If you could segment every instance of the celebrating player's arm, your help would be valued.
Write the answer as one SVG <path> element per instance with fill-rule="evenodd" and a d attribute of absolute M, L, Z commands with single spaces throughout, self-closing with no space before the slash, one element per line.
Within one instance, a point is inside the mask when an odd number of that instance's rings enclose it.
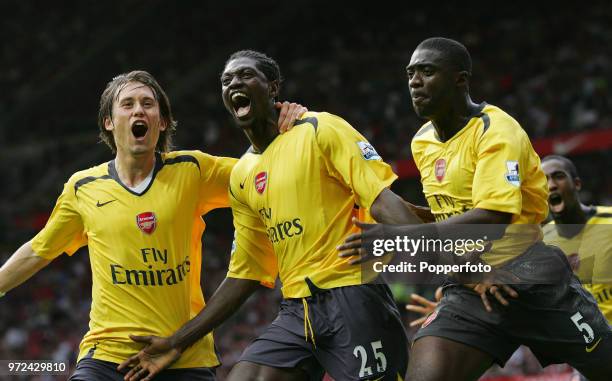
<path fill-rule="evenodd" d="M 446 237 L 455 237 L 470 238 L 471 233 L 481 235 L 481 232 L 476 232 L 469 226 L 476 224 L 490 227 L 489 237 L 498 238 L 502 236 L 506 225 L 510 222 L 512 215 L 508 213 L 478 208 L 474 208 L 460 215 L 456 215 L 438 223 L 419 224 L 415 223 L 408 225 L 369 224 L 354 219 L 354 224 L 360 228 L 361 232 L 350 235 L 338 248 L 341 252 L 340 257 L 352 257 L 350 264 L 360 264 L 371 260 L 375 258 L 371 250 L 374 240 L 393 240 L 397 237 L 403 236 L 430 239 L 438 239 Z M 487 311 L 492 311 L 491 303 L 488 298 L 489 293 L 503 305 L 508 305 L 507 296 L 514 298 L 518 297 L 517 292 L 505 283 L 512 283 L 513 278 L 508 274 L 497 271 L 493 271 L 476 283 L 469 283 L 465 285 L 479 294 Z M 431 263 L 452 265 L 468 261 L 479 261 L 479 257 L 467 256 L 459 257 L 450 253 L 432 252 L 430 258 Z"/>
<path fill-rule="evenodd" d="M 55 207 L 44 229 L 31 240 L 23 244 L 7 261 L 0 269 L 0 294 L 4 294 L 23 283 L 50 263 L 55 257 L 64 252 L 71 255 L 87 243 L 86 238 L 83 234 L 82 220 L 77 211 L 74 192 L 69 191 L 74 188 L 75 179 L 74 175 L 64 186 L 62 194 L 58 199 Z"/>
<path fill-rule="evenodd" d="M 31 241 L 28 241 L 19 248 L 7 261 L 0 269 L 0 297 L 5 295 L 9 291 L 24 282 L 50 263 L 51 261 L 38 256 L 32 247 Z"/>
<path fill-rule="evenodd" d="M 438 305 L 443 296 L 442 287 L 438 287 L 436 290 L 434 295 L 435 301 L 431 301 L 420 295 L 416 294 L 411 294 L 411 300 L 416 304 L 406 304 L 406 310 L 422 315 L 420 317 L 410 322 L 409 325 L 411 327 L 419 326 L 424 323 L 428 316 L 428 315 L 432 313 Z"/>
<path fill-rule="evenodd" d="M 415 205 L 407 201 L 403 200 L 404 206 L 407 208 L 425 223 L 435 222 L 435 217 L 431 211 L 431 208 L 423 206 Z"/>
<path fill-rule="evenodd" d="M 193 319 L 188 322 L 171 336 L 167 337 L 149 336 L 130 336 L 134 341 L 145 344 L 145 348 L 119 365 L 118 370 L 122 370 L 131 367 L 130 371 L 125 375 L 124 379 L 132 381 L 141 379 L 147 381 L 172 364 L 181 356 L 182 352 L 222 323 L 238 309 L 246 300 L 252 294 L 261 287 L 260 282 L 252 280 L 227 277 L 213 295 L 203 310 Z"/>

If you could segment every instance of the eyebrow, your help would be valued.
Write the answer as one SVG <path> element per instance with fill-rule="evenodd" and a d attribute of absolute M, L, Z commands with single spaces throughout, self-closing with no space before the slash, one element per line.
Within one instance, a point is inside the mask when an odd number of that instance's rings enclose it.
<path fill-rule="evenodd" d="M 405 69 L 407 70 L 414 69 L 423 69 L 427 67 L 437 68 L 436 67 L 438 66 L 432 63 L 417 63 L 415 64 L 411 64 L 407 65 Z"/>
<path fill-rule="evenodd" d="M 551 176 L 561 174 L 565 176 L 570 177 L 569 173 L 562 169 L 557 169 L 545 175 L 547 176 Z"/>
<path fill-rule="evenodd" d="M 232 70 L 222 72 L 220 78 L 223 78 L 224 76 L 233 75 L 243 72 L 247 70 L 251 70 L 255 72 L 257 74 L 264 74 L 257 67 L 251 66 L 240 66 Z"/>
<path fill-rule="evenodd" d="M 134 100 L 135 98 L 136 97 L 129 95 L 131 96 L 127 96 L 124 98 L 118 98 L 117 101 L 119 103 L 130 100 Z M 140 98 L 146 100 L 150 100 L 157 101 L 157 99 L 148 95 L 146 95 Z"/>

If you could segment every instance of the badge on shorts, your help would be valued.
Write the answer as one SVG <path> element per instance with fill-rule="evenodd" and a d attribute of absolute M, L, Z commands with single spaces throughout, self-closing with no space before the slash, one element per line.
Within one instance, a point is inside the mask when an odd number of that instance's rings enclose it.
<path fill-rule="evenodd" d="M 357 142 L 357 146 L 358 145 L 363 156 L 365 160 L 380 160 L 381 158 L 371 144 L 365 141 L 361 141 Z"/>
<path fill-rule="evenodd" d="M 507 181 L 511 184 L 515 186 L 520 186 L 519 166 L 518 161 L 517 161 L 509 160 L 511 161 L 506 161 L 507 173 L 506 171 L 505 177 Z"/>
<path fill-rule="evenodd" d="M 440 182 L 442 181 L 445 175 L 446 169 L 446 163 L 445 159 L 441 158 L 435 162 L 435 175 L 436 179 Z"/>
<path fill-rule="evenodd" d="M 152 212 L 144 212 L 136 215 L 136 221 L 138 228 L 142 231 L 147 234 L 151 234 L 155 231 L 156 227 L 156 215 Z"/>
<path fill-rule="evenodd" d="M 267 183 L 268 175 L 267 177 L 267 172 L 260 172 L 256 175 L 255 180 L 255 185 L 256 191 L 260 194 L 262 194 L 265 190 Z"/>
<path fill-rule="evenodd" d="M 421 328 L 425 328 L 427 326 L 437 317 L 438 313 L 438 309 L 435 309 L 427 318 L 423 323 L 421 327 Z"/>

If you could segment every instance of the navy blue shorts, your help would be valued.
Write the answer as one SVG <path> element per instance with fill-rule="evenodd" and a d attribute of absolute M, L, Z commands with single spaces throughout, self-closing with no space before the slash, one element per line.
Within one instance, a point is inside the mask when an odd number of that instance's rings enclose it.
<path fill-rule="evenodd" d="M 436 310 L 431 314 L 414 337 L 415 341 L 424 336 L 435 336 L 445 338 L 471 346 L 491 355 L 498 364 L 503 365 L 520 345 L 528 346 L 543 366 L 554 363 L 568 363 L 578 370 L 602 366 L 597 364 L 612 362 L 612 331 L 591 294 L 586 291 L 572 272 L 564 254 L 555 247 L 540 244 L 533 247 L 518 263 L 501 266 L 521 278 L 521 271 L 527 270 L 533 273 L 538 269 L 554 269 L 560 280 L 554 284 L 518 284 L 513 286 L 520 296 L 516 299 L 509 299 L 510 305 L 506 307 L 494 302 L 492 312 L 486 312 L 479 295 L 465 287 L 456 284 L 444 289 L 444 296 Z"/>
<path fill-rule="evenodd" d="M 383 284 L 349 286 L 324 290 L 316 289 L 312 296 L 302 299 L 286 299 L 282 301 L 278 316 L 261 336 L 254 340 L 244 352 L 240 360 L 278 368 L 299 368 L 305 371 L 311 380 L 321 380 L 325 371 L 336 380 L 389 380 L 396 381 L 404 378 L 407 365 L 407 338 L 396 306 L 389 288 Z M 305 309 L 308 313 L 305 326 Z"/>
<path fill-rule="evenodd" d="M 128 371 L 119 372 L 117 369 L 118 364 L 89 357 L 85 357 L 78 362 L 75 371 L 69 379 L 69 381 L 123 381 L 123 377 Z M 169 369 L 163 371 L 153 378 L 157 381 L 216 381 L 216 373 L 214 368 L 185 368 L 183 369 Z"/>

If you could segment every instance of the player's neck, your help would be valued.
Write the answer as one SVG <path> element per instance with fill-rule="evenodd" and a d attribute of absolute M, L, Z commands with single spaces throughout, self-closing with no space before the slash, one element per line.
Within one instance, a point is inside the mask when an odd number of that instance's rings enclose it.
<path fill-rule="evenodd" d="M 123 154 L 118 151 L 115 160 L 115 167 L 118 176 L 122 183 L 129 187 L 134 187 L 143 182 L 153 169 L 156 160 L 154 152 L 148 153 L 144 155 L 136 155 Z"/>
<path fill-rule="evenodd" d="M 440 141 L 445 142 L 451 138 L 467 125 L 469 121 L 476 114 L 480 107 L 481 106 L 473 102 L 468 93 L 466 95 L 453 104 L 451 104 L 449 108 L 432 119 L 433 124 L 439 137 Z"/>
<path fill-rule="evenodd" d="M 581 231 L 589 218 L 591 208 L 581 203 L 577 203 L 575 207 L 562 213 L 555 215 L 554 218 L 556 227 L 560 235 L 564 237 L 573 237 Z"/>
<path fill-rule="evenodd" d="M 248 128 L 245 128 L 244 131 L 252 145 L 254 150 L 258 153 L 262 153 L 279 134 L 278 127 L 278 116 L 276 112 L 273 112 L 267 119 L 254 121 L 253 125 Z"/>

